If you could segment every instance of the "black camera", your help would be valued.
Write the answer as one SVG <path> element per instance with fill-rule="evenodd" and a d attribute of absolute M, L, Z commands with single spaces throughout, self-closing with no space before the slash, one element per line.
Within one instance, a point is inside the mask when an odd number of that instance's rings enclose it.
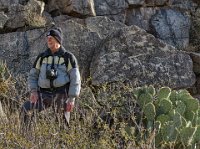
<path fill-rule="evenodd" d="M 53 69 L 49 69 L 51 70 L 47 70 L 46 73 L 46 78 L 52 80 L 56 79 L 57 77 L 57 70 Z"/>

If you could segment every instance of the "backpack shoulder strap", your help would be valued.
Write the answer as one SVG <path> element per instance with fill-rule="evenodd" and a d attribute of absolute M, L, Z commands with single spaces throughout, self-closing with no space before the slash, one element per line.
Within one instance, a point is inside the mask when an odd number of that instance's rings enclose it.
<path fill-rule="evenodd" d="M 43 57 L 43 53 L 40 53 L 37 57 L 33 64 L 33 68 L 35 68 L 39 69 L 41 65 L 41 61 L 42 63 L 41 58 Z"/>
<path fill-rule="evenodd" d="M 68 72 L 69 57 L 69 56 L 68 52 L 65 51 L 63 55 L 65 65 L 67 69 Z"/>
<path fill-rule="evenodd" d="M 39 55 L 40 59 L 40 68 L 42 64 L 44 58 L 49 56 L 48 51 L 47 50 L 43 52 Z"/>
<path fill-rule="evenodd" d="M 78 68 L 78 65 L 76 57 L 70 52 L 68 52 L 68 51 L 64 53 L 64 57 L 66 68 L 67 66 L 67 71 L 68 71 L 73 68 Z"/>
<path fill-rule="evenodd" d="M 43 60 L 45 57 L 44 55 L 46 54 L 42 53 L 40 57 L 40 67 L 41 67 Z"/>

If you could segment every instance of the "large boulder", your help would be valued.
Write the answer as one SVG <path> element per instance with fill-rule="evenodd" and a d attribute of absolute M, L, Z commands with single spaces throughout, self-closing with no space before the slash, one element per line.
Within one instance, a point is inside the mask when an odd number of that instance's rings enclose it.
<path fill-rule="evenodd" d="M 190 32 L 190 45 L 192 45 L 195 49 L 195 51 L 199 51 L 200 49 L 200 41 L 199 43 L 200 39 L 200 35 L 199 37 L 200 33 L 200 8 L 199 8 L 193 13 L 192 18 L 192 20 Z"/>
<path fill-rule="evenodd" d="M 159 40 L 150 34 L 136 26 L 132 26 L 128 27 L 122 27 L 114 32 L 112 36 L 108 36 L 101 45 L 96 49 L 96 53 L 91 64 L 91 76 L 93 85 L 101 85 L 105 83 L 130 81 L 134 86 L 141 86 L 149 84 L 153 84 L 159 86 L 169 86 L 173 88 L 184 88 L 192 86 L 195 82 L 195 76 L 192 69 L 193 64 L 191 59 L 189 55 L 184 52 L 176 50 L 174 47 L 170 46 Z M 104 27 L 101 22 L 101 25 L 99 25 L 101 28 L 98 33 L 104 35 L 106 31 L 102 31 L 102 29 L 109 30 L 109 28 L 112 28 L 112 24 L 110 25 L 105 21 Z M 98 31 L 96 28 L 95 31 Z"/>
<path fill-rule="evenodd" d="M 150 21 L 152 17 L 156 12 L 159 8 L 147 7 L 142 7 L 138 8 L 128 9 L 126 15 L 126 20 L 125 24 L 129 26 L 132 25 L 136 25 L 141 28 L 147 30 L 145 31 L 150 31 Z"/>
<path fill-rule="evenodd" d="M 103 17 L 100 16 L 96 17 L 92 17 L 85 19 L 85 23 L 86 27 L 95 32 L 99 35 L 101 39 L 109 38 L 108 37 L 108 36 L 115 32 L 117 30 L 121 28 L 126 26 L 125 24 L 118 22 L 113 21 L 106 17 Z"/>
<path fill-rule="evenodd" d="M 43 30 L 35 29 L 37 30 L 33 30 L 25 32 L 17 32 L 4 34 L 0 34 L 0 54 L 1 60 L 6 61 L 9 68 L 10 70 L 11 68 L 12 72 L 24 74 L 28 72 L 30 69 L 34 60 L 36 57 L 36 55 L 44 49 L 46 48 L 45 41 L 44 37 L 40 35 L 43 35 L 45 31 Z"/>
<path fill-rule="evenodd" d="M 126 18 L 126 10 L 123 11 L 117 14 L 113 15 L 114 14 L 108 15 L 105 16 L 107 17 L 111 20 L 123 23 L 124 24 L 125 24 Z"/>
<path fill-rule="evenodd" d="M 89 71 L 90 66 L 93 56 L 93 54 L 99 44 L 101 40 L 99 36 L 96 32 L 94 32 L 80 24 L 74 22 L 74 21 L 69 20 L 67 21 L 66 21 L 57 25 L 57 26 L 61 27 L 62 30 L 64 35 L 64 40 L 63 45 L 66 49 L 67 50 L 71 51 L 77 58 L 79 62 L 81 74 L 83 78 L 84 78 L 88 77 L 90 73 Z"/>
<path fill-rule="evenodd" d="M 46 23 L 45 19 L 42 16 L 42 14 L 44 10 L 44 2 L 36 0 L 29 0 L 26 6 L 19 4 L 14 4 L 9 7 L 9 9 L 8 13 L 9 19 L 7 22 L 5 27 L 11 30 L 15 30 L 18 28 L 24 27 L 26 26 L 34 28 L 35 27 L 44 27 Z"/>
<path fill-rule="evenodd" d="M 199 6 L 197 4 L 198 2 L 194 0 L 170 0 L 169 2 L 171 6 L 171 7 L 181 9 L 183 11 L 184 10 L 194 12 L 192 11 L 196 11 L 194 10 Z"/>
<path fill-rule="evenodd" d="M 129 6 L 127 2 L 125 1 L 127 0 L 94 0 L 96 15 L 99 16 L 106 16 L 111 19 L 111 20 L 120 22 L 125 23 L 126 17 L 126 10 L 128 7 Z"/>
<path fill-rule="evenodd" d="M 6 29 L 11 31 L 16 30 L 19 28 L 26 27 L 34 28 L 39 27 L 44 27 L 46 23 L 45 19 L 43 18 L 42 14 L 44 10 L 44 2 L 36 0 L 31 0 L 29 1 L 28 1 L 27 5 L 16 4 L 12 4 L 12 5 L 8 7 L 8 10 L 7 15 L 9 18 L 6 23 L 5 26 Z"/>
<path fill-rule="evenodd" d="M 93 0 L 62 0 L 56 1 L 58 0 L 49 0 L 47 4 L 47 8 L 48 12 L 52 13 L 53 16 L 56 11 L 59 14 L 67 14 L 80 17 L 89 16 L 93 16 L 97 15 L 95 13 L 94 4 Z"/>
<path fill-rule="evenodd" d="M 157 38 L 161 39 L 167 43 L 176 47 L 180 49 L 186 48 L 189 44 L 189 32 L 191 24 L 190 19 L 190 17 L 186 14 L 181 12 L 174 9 L 159 9 L 156 14 L 150 19 L 151 27 L 153 33 Z"/>
<path fill-rule="evenodd" d="M 26 9 L 23 5 L 17 4 L 13 4 L 9 7 L 8 12 L 7 14 L 9 18 L 7 22 L 6 23 L 5 28 L 11 30 L 16 30 L 17 28 L 24 27 L 26 23 Z"/>
<path fill-rule="evenodd" d="M 1 8 L 8 9 L 9 6 L 13 4 L 18 4 L 19 2 L 19 0 L 0 0 L 0 8 L 3 9 Z"/>
<path fill-rule="evenodd" d="M 127 5 L 126 0 L 94 0 L 95 7 L 96 13 L 97 16 L 108 15 L 115 15 L 120 13 L 126 9 L 127 7 L 128 9 L 128 3 Z"/>

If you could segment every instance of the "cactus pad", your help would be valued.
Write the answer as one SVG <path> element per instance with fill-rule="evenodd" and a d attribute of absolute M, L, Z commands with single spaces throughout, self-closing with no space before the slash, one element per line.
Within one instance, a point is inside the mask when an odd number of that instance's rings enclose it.
<path fill-rule="evenodd" d="M 164 87 L 160 88 L 160 89 L 158 93 L 158 99 L 160 100 L 164 99 L 162 98 L 168 99 L 171 93 L 171 89 L 168 87 Z"/>
<path fill-rule="evenodd" d="M 196 127 L 184 127 L 184 128 L 180 130 L 180 134 L 181 142 L 187 146 L 191 145 L 194 141 L 194 136 L 197 129 Z"/>
<path fill-rule="evenodd" d="M 165 114 L 169 112 L 172 108 L 172 102 L 170 100 L 164 99 L 160 101 L 158 109 L 158 114 Z"/>
<path fill-rule="evenodd" d="M 161 126 L 165 124 L 166 122 L 170 121 L 170 117 L 168 115 L 162 114 L 160 115 L 156 118 L 156 121 L 159 121 L 161 124 Z"/>
<path fill-rule="evenodd" d="M 139 105 L 140 105 L 141 109 L 142 108 L 148 103 L 153 101 L 153 98 L 151 94 L 147 93 L 142 93 L 138 98 L 137 100 Z"/>
<path fill-rule="evenodd" d="M 147 120 L 152 121 L 155 119 L 156 111 L 155 110 L 155 106 L 151 103 L 149 103 L 145 105 L 143 110 L 145 115 L 147 119 Z"/>
<path fill-rule="evenodd" d="M 176 141 L 178 136 L 178 132 L 172 121 L 170 121 L 166 123 L 165 124 L 161 129 L 161 132 L 163 140 L 168 143 L 169 142 L 175 142 Z"/>
<path fill-rule="evenodd" d="M 186 105 L 181 101 L 179 100 L 177 101 L 176 102 L 176 107 L 175 111 L 182 115 L 183 115 L 186 109 Z"/>
<path fill-rule="evenodd" d="M 151 85 L 148 87 L 148 92 L 153 96 L 155 96 L 156 92 L 154 87 Z"/>

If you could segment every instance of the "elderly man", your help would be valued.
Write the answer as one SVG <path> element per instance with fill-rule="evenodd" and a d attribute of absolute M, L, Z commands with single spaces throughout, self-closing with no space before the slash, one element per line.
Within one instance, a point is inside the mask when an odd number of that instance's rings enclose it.
<path fill-rule="evenodd" d="M 48 49 L 45 51 L 39 54 L 34 63 L 33 67 L 30 71 L 28 79 L 28 83 L 30 91 L 30 100 L 25 102 L 22 107 L 22 113 L 25 124 L 28 118 L 27 112 L 33 109 L 37 109 L 41 111 L 48 107 L 53 106 L 53 107 L 58 115 L 61 112 L 65 113 L 65 117 L 68 123 L 69 121 L 69 115 L 68 113 L 72 110 L 75 98 L 79 96 L 81 85 L 80 75 L 78 67 L 77 61 L 74 55 L 68 51 L 66 51 L 62 45 L 62 32 L 60 28 L 55 28 L 50 30 L 47 34 L 47 41 Z"/>

